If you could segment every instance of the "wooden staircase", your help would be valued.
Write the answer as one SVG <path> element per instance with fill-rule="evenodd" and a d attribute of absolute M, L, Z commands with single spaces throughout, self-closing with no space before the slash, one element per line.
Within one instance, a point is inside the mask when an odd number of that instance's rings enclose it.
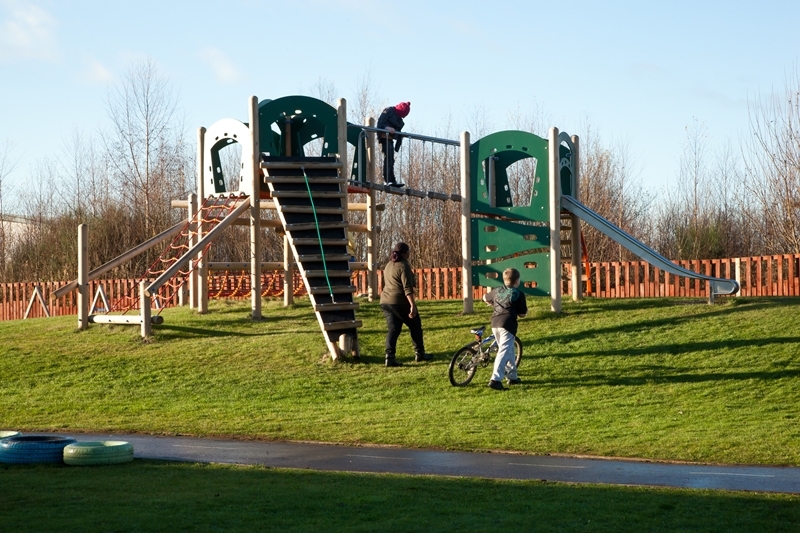
<path fill-rule="evenodd" d="M 357 329 L 363 324 L 354 316 L 359 304 L 353 300 L 356 289 L 351 283 L 350 256 L 347 252 L 347 181 L 341 174 L 342 164 L 334 157 L 263 157 L 261 167 L 264 171 L 264 181 L 275 204 L 304 282 L 331 356 L 336 359 L 344 355 L 359 356 Z"/>

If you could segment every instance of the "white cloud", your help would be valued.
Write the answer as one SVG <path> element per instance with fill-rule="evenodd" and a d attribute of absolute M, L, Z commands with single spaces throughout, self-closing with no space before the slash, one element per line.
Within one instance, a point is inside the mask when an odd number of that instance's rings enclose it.
<path fill-rule="evenodd" d="M 47 11 L 27 1 L 1 0 L 0 5 L 0 11 L 2 18 L 0 22 L 0 60 L 17 60 L 21 59 L 52 60 L 58 56 L 58 48 L 54 31 L 59 22 Z"/>
<path fill-rule="evenodd" d="M 81 73 L 81 78 L 88 83 L 108 83 L 114 80 L 114 75 L 99 61 L 95 59 L 84 60 L 85 66 Z"/>
<path fill-rule="evenodd" d="M 242 76 L 238 69 L 226 54 L 214 47 L 207 47 L 200 51 L 200 57 L 207 65 L 211 67 L 215 74 L 216 79 L 220 82 L 225 83 L 233 83 L 241 80 Z"/>

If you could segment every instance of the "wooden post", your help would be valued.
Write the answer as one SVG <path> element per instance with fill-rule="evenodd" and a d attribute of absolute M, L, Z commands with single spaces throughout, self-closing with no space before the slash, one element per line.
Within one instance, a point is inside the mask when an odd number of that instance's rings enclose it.
<path fill-rule="evenodd" d="M 571 217 L 571 258 L 572 256 L 571 273 L 572 297 L 573 301 L 581 301 L 583 293 L 583 285 L 582 281 L 583 273 L 580 218 L 573 214 Z M 572 194 L 576 201 L 580 201 L 580 144 L 578 136 L 573 135 L 571 139 L 573 146 L 572 161 L 573 169 L 573 181 Z"/>
<path fill-rule="evenodd" d="M 284 234 L 283 240 L 284 246 L 284 260 L 283 264 L 284 276 L 284 306 L 287 307 L 293 305 L 294 275 L 294 266 L 292 249 L 289 240 L 288 235 Z"/>
<path fill-rule="evenodd" d="M 190 265 L 188 285 L 189 285 L 189 299 L 188 304 L 191 309 L 196 309 L 198 304 L 198 281 L 196 268 Z M 197 195 L 192 193 L 188 197 L 187 206 L 187 222 L 194 220 L 198 207 L 198 202 Z M 198 240 L 196 233 L 191 233 L 188 245 L 190 250 Z M 189 232 L 196 232 L 197 228 L 197 223 L 190 225 Z"/>
<path fill-rule="evenodd" d="M 78 299 L 78 329 L 83 330 L 87 329 L 88 325 L 89 290 L 88 279 L 88 226 L 85 224 L 80 224 L 78 228 Z"/>
<path fill-rule="evenodd" d="M 378 246 L 377 232 L 376 191 L 370 187 L 367 197 L 367 251 L 368 283 L 368 300 L 371 302 L 378 298 L 379 293 L 378 289 L 376 265 Z M 375 150 L 375 146 L 376 136 L 374 132 L 368 132 L 366 136 L 366 155 L 365 159 L 366 167 L 366 179 L 370 184 L 375 182 L 376 165 Z M 368 117 L 366 121 L 366 126 L 374 128 L 376 122 L 374 117 Z"/>
<path fill-rule="evenodd" d="M 473 314 L 472 273 L 471 240 L 471 187 L 470 164 L 470 137 L 469 132 L 463 131 L 460 136 L 460 166 L 461 188 L 461 230 L 462 260 L 462 282 L 463 314 Z"/>
<path fill-rule="evenodd" d="M 739 285 L 739 291 L 734 295 L 737 297 L 741 296 L 742 292 L 743 285 L 741 271 L 741 258 L 734 258 L 735 270 L 735 279 Z"/>
<path fill-rule="evenodd" d="M 251 319 L 256 320 L 262 319 L 261 292 L 261 237 L 260 214 L 260 187 L 261 181 L 259 135 L 258 126 L 258 100 L 256 96 L 251 96 L 249 102 L 249 123 L 251 150 L 243 150 L 243 157 L 249 152 L 250 158 L 245 167 L 250 169 L 251 173 L 252 191 L 250 197 L 250 232 L 251 266 L 250 272 L 251 284 Z"/>
<path fill-rule="evenodd" d="M 195 244 L 201 240 L 203 236 L 204 230 L 202 206 L 205 202 L 204 183 L 204 145 L 206 129 L 202 126 L 198 131 L 198 180 L 197 189 L 198 205 L 198 212 Z M 196 259 L 196 266 L 195 273 L 196 279 L 195 283 L 196 293 L 195 302 L 198 313 L 202 314 L 207 312 L 208 304 L 208 285 L 206 263 L 207 262 L 202 256 L 200 251 Z"/>
<path fill-rule="evenodd" d="M 557 313 L 561 313 L 561 250 L 560 227 L 561 193 L 559 167 L 559 145 L 558 140 L 559 130 L 552 126 L 549 131 L 549 172 L 550 246 L 550 270 L 551 298 L 551 310 Z"/>
<path fill-rule="evenodd" d="M 151 298 L 147 291 L 147 280 L 142 280 L 139 285 L 140 296 L 141 336 L 144 340 L 150 337 L 152 332 L 151 315 Z"/>
<path fill-rule="evenodd" d="M 347 108 L 345 99 L 341 98 L 337 100 L 337 139 L 339 154 L 339 160 L 342 164 L 338 171 L 339 179 L 348 179 L 349 169 L 347 165 L 348 161 L 347 124 Z M 341 201 L 341 205 L 343 210 L 343 220 L 349 223 L 348 202 L 346 195 Z M 344 184 L 345 192 L 347 191 L 347 184 Z M 347 236 L 345 229 L 345 239 Z"/>

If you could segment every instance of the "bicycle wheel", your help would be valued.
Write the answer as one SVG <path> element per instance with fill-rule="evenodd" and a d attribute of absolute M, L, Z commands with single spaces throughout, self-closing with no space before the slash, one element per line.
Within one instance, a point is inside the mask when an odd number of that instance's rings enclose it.
<path fill-rule="evenodd" d="M 478 352 L 476 351 L 477 343 L 464 346 L 456 352 L 451 361 L 448 368 L 448 374 L 451 384 L 456 387 L 465 386 L 470 382 L 476 373 L 478 361 Z"/>

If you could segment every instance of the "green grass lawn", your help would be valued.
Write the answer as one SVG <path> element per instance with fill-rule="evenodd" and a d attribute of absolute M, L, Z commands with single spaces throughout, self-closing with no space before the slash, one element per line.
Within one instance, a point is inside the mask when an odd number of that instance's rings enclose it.
<path fill-rule="evenodd" d="M 668 532 L 677 531 L 738 533 L 763 532 L 796 532 L 800 523 L 800 495 L 734 493 L 719 491 L 576 485 L 529 481 L 514 481 L 416 476 L 355 474 L 136 460 L 132 463 L 105 467 L 88 467 L 0 465 L 0 483 L 4 489 L 0 504 L 0 527 L 5 531 L 63 532 L 67 531 L 118 532 L 218 532 L 289 531 L 297 532 L 378 531 L 428 532 L 437 531 L 507 531 Z"/>
<path fill-rule="evenodd" d="M 566 301 L 562 315 L 553 315 L 544 299 L 529 300 L 532 311 L 519 328 L 525 351 L 519 375 L 525 383 L 502 393 L 486 388 L 491 369 L 480 369 L 471 386 L 452 388 L 446 374 L 450 354 L 471 340 L 468 327 L 489 323 L 490 308 L 476 304 L 476 315 L 461 316 L 461 302 L 420 302 L 427 348 L 437 357 L 432 363 L 413 363 L 409 334 L 402 335 L 398 355 L 408 364 L 392 370 L 383 367 L 384 320 L 377 303 L 365 303 L 357 314 L 365 323 L 360 332 L 363 364 L 333 363 L 325 358 L 325 345 L 307 299 L 286 310 L 277 302 L 265 302 L 263 322 L 251 322 L 247 303 L 213 302 L 210 314 L 201 317 L 186 309 L 168 309 L 151 342 L 142 343 L 136 327 L 94 326 L 78 333 L 75 316 L 0 323 L 0 428 L 27 431 L 94 431 L 237 436 L 249 438 L 383 444 L 465 450 L 511 450 L 537 454 L 558 453 L 731 463 L 800 465 L 800 427 L 797 419 L 800 402 L 800 298 L 733 299 L 712 306 L 686 299 L 592 300 L 577 304 Z"/>

